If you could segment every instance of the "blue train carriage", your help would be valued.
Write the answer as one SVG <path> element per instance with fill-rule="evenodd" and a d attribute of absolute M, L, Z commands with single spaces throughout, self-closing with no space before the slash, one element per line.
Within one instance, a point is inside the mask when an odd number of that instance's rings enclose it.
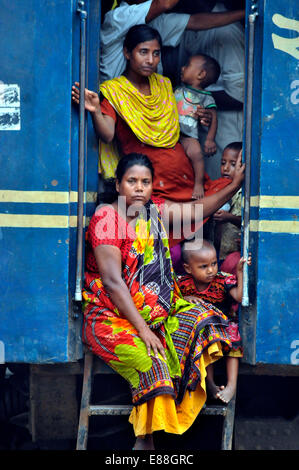
<path fill-rule="evenodd" d="M 12 365 L 23 364 L 30 367 L 31 431 L 34 439 L 74 438 L 77 430 L 76 376 L 82 372 L 80 296 L 84 257 L 84 229 L 95 207 L 97 180 L 98 147 L 89 117 L 71 104 L 71 85 L 77 79 L 95 91 L 98 86 L 99 39 L 101 1 L 97 0 L 76 1 L 72 0 L 22 2 L 22 8 L 18 8 L 8 0 L 1 0 L 1 29 L 0 136 L 1 147 L 0 202 L 0 229 L 3 294 L 1 298 L 0 362 Z M 244 146 L 246 150 L 247 169 L 244 193 L 244 222 L 243 245 L 245 252 L 252 251 L 254 263 L 245 276 L 245 292 L 241 314 L 245 354 L 243 365 L 254 369 L 266 365 L 274 375 L 276 368 L 284 367 L 285 373 L 293 374 L 299 361 L 299 327 L 295 321 L 298 254 L 296 247 L 298 233 L 296 184 L 298 180 L 298 159 L 296 152 L 298 141 L 297 123 L 299 96 L 298 65 L 298 42 L 299 24 L 295 1 L 261 0 L 257 2 L 247 1 L 246 35 L 247 99 L 245 109 Z"/>
<path fill-rule="evenodd" d="M 0 254 L 3 291 L 1 296 L 0 363 L 9 364 L 11 371 L 22 366 L 24 371 L 30 370 L 30 415 L 36 414 L 36 421 L 32 420 L 32 437 L 67 437 L 76 432 L 77 412 L 75 400 L 76 376 L 68 373 L 68 366 L 76 363 L 82 357 L 81 322 L 75 295 L 82 283 L 83 242 L 84 228 L 95 207 L 95 197 L 97 189 L 97 176 L 98 148 L 91 122 L 84 120 L 85 114 L 71 103 L 71 88 L 74 81 L 85 80 L 89 87 L 96 90 L 98 86 L 100 0 L 80 2 L 69 0 L 22 1 L 20 5 L 8 0 L 1 0 L 0 31 L 1 70 L 0 81 L 0 136 L 1 154 L 0 197 Z M 57 415 L 62 425 L 57 426 Z"/>
<path fill-rule="evenodd" d="M 297 267 L 299 262 L 298 249 L 298 210 L 299 206 L 298 189 L 298 146 L 299 84 L 298 75 L 299 43 L 299 26 L 298 9 L 295 2 L 271 1 L 266 0 L 247 4 L 247 99 L 245 109 L 245 134 L 244 143 L 250 168 L 250 176 L 246 175 L 245 191 L 243 243 L 245 252 L 247 243 L 253 255 L 254 263 L 249 272 L 248 298 L 243 303 L 242 314 L 242 331 L 245 349 L 244 361 L 250 364 L 287 365 L 295 366 L 299 364 L 299 328 L 297 318 L 297 304 L 298 280 Z"/>
<path fill-rule="evenodd" d="M 84 218 L 83 225 L 94 208 L 94 198 L 97 187 L 96 163 L 98 158 L 97 143 L 90 123 L 83 123 L 83 139 L 80 139 L 81 127 L 80 112 L 71 102 L 71 88 L 74 80 L 80 80 L 80 69 L 84 73 L 90 87 L 97 90 L 98 82 L 100 0 L 85 2 L 85 10 L 80 11 L 76 1 L 64 0 L 58 2 L 44 1 L 22 2 L 22 9 L 9 1 L 1 0 L 1 82 L 0 123 L 1 135 L 1 256 L 4 291 L 2 298 L 0 338 L 6 362 L 43 364 L 48 363 L 65 363 L 76 360 L 82 354 L 78 349 L 79 327 L 73 302 L 76 282 L 78 214 Z M 79 155 L 83 156 L 84 181 L 79 183 Z M 77 207 L 83 186 L 83 210 Z M 82 59 L 86 63 L 80 68 Z"/>

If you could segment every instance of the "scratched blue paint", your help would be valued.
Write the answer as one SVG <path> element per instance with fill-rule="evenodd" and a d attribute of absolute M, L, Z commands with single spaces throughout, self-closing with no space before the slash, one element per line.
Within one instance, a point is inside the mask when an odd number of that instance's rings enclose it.
<path fill-rule="evenodd" d="M 273 21 L 273 15 L 278 15 L 299 21 L 298 1 L 285 2 L 278 0 L 265 1 L 263 56 L 263 79 L 261 115 L 262 119 L 261 164 L 261 186 L 264 194 L 271 194 L 282 195 L 298 195 L 298 172 L 299 168 L 298 153 L 298 146 L 299 142 L 298 129 L 299 107 L 290 100 L 293 92 L 292 84 L 298 77 L 298 59 L 283 51 L 273 47 L 272 33 L 291 40 L 294 36 L 298 36 L 293 29 L 279 28 Z"/>
<path fill-rule="evenodd" d="M 299 210 L 294 208 L 272 208 L 260 207 L 262 208 L 256 207 L 251 207 L 251 218 L 254 220 L 260 219 L 263 220 L 270 220 L 287 221 L 298 220 Z"/>
<path fill-rule="evenodd" d="M 298 272 L 294 267 L 299 265 L 298 242 L 298 235 L 264 233 L 260 235 L 258 268 L 259 278 L 257 288 L 257 308 L 256 359 L 257 362 L 289 364 L 292 350 L 291 345 L 293 341 L 299 338 L 298 333 L 298 313 L 296 292 L 298 292 Z"/>
<path fill-rule="evenodd" d="M 76 10 L 77 2 L 73 0 L 50 1 L 26 0 L 21 7 L 8 0 L 0 0 L 0 30 L 1 80 L 6 84 L 17 84 L 20 88 L 21 131 L 0 131 L 1 155 L 0 191 L 57 191 L 67 194 L 78 189 L 78 111 L 71 101 L 71 85 L 79 78 L 80 18 Z M 48 363 L 67 362 L 75 359 L 75 343 L 71 340 L 80 320 L 73 320 L 71 315 L 76 261 L 76 228 L 4 227 L 0 228 L 1 285 L 2 289 L 0 312 L 0 340 L 4 345 L 6 362 Z M 77 204 L 72 202 L 64 204 L 16 202 L 0 202 L 0 214 L 20 217 L 36 215 L 68 217 L 77 214 Z M 87 0 L 88 20 L 88 49 L 87 56 L 88 86 L 96 90 L 98 78 L 100 0 Z M 88 174 L 86 178 L 85 191 L 97 191 L 97 157 L 96 140 L 89 120 L 87 127 L 89 137 L 86 149 Z M 91 204 L 86 204 L 87 215 L 92 212 Z"/>
<path fill-rule="evenodd" d="M 273 33 L 288 39 L 298 37 L 298 32 L 287 28 L 279 28 L 273 21 L 273 15 L 278 14 L 290 19 L 299 21 L 298 12 L 298 5 L 296 1 L 286 2 L 282 0 L 259 1 L 259 15 L 256 22 L 253 128 L 251 196 L 298 196 L 299 169 L 298 164 L 298 129 L 299 107 L 298 101 L 294 100 L 294 84 L 298 77 L 298 59 L 284 51 L 274 48 L 272 37 Z M 298 209 L 289 207 L 287 202 L 285 207 L 275 208 L 252 207 L 250 212 L 251 220 L 268 222 L 268 230 L 261 232 L 251 232 L 250 245 L 254 258 L 253 266 L 250 270 L 250 296 L 251 310 L 242 309 L 245 350 L 245 363 L 292 364 L 292 355 L 294 342 L 299 339 L 298 304 L 296 293 L 298 289 L 298 233 L 288 233 L 289 223 L 298 221 Z M 279 234 L 275 228 L 271 233 L 272 221 L 279 222 Z"/>
<path fill-rule="evenodd" d="M 7 228 L 1 243 L 5 243 L 4 257 L 2 261 L 5 268 L 5 280 L 2 284 L 2 296 L 5 300 L 5 304 L 1 306 L 1 339 L 5 345 L 5 356 L 8 361 L 17 362 L 30 359 L 30 362 L 61 361 L 65 360 L 65 354 L 67 337 L 68 301 L 66 294 L 68 290 L 68 276 L 64 261 L 68 259 L 68 239 L 67 231 L 55 229 L 48 230 L 24 228 L 20 229 Z M 16 247 L 20 247 L 19 257 L 16 259 Z"/>

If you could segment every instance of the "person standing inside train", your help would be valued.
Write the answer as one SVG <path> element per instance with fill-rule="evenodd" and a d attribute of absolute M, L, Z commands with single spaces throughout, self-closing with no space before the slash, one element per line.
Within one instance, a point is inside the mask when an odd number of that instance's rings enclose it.
<path fill-rule="evenodd" d="M 106 144 L 108 150 L 106 154 L 101 152 L 102 165 L 111 162 L 111 145 L 115 142 L 120 152 L 117 157 L 115 167 L 122 156 L 134 152 L 141 153 L 146 152 L 154 167 L 156 176 L 153 185 L 154 196 L 166 198 L 173 201 L 191 201 L 194 184 L 194 173 L 191 163 L 179 141 L 180 131 L 177 107 L 171 84 L 168 78 L 156 73 L 157 67 L 160 61 L 160 53 L 162 45 L 161 37 L 158 31 L 147 25 L 143 24 L 131 27 L 125 38 L 123 50 L 127 65 L 125 71 L 121 76 L 105 82 L 100 86 L 101 100 L 97 92 L 85 89 L 85 109 L 90 112 L 93 122 L 95 131 L 101 142 Z M 208 177 L 205 181 L 205 195 L 212 194 L 230 183 L 226 178 L 214 184 Z M 72 91 L 72 96 L 74 103 L 79 103 L 79 83 L 75 82 Z"/>
<path fill-rule="evenodd" d="M 241 141 L 243 136 L 243 111 L 244 95 L 245 73 L 245 32 L 244 27 L 240 21 L 228 25 L 203 31 L 186 31 L 182 38 L 179 49 L 180 67 L 187 61 L 189 57 L 198 54 L 205 54 L 212 57 L 219 63 L 221 71 L 218 81 L 207 88 L 212 94 L 215 100 L 217 107 L 217 111 L 218 125 L 216 137 L 217 151 L 213 159 L 205 158 L 206 170 L 210 177 L 214 179 L 219 178 L 221 173 L 221 163 L 222 154 L 226 146 L 232 142 Z M 225 2 L 217 2 L 211 14 L 222 13 L 226 11 Z"/>
<path fill-rule="evenodd" d="M 101 49 L 100 62 L 100 82 L 114 78 L 122 74 L 126 66 L 126 61 L 123 55 L 123 42 L 126 35 L 131 27 L 140 24 L 147 23 L 152 27 L 158 30 L 162 39 L 163 46 L 170 46 L 174 47 L 178 46 L 185 31 L 198 31 L 216 28 L 237 22 L 244 18 L 245 14 L 244 10 L 227 11 L 214 13 L 207 12 L 203 12 L 191 14 L 170 12 L 179 2 L 179 0 L 128 0 L 126 1 L 121 1 L 119 5 L 106 13 L 101 29 L 100 44 Z M 162 60 L 158 67 L 158 73 L 167 75 L 163 69 L 163 56 Z"/>

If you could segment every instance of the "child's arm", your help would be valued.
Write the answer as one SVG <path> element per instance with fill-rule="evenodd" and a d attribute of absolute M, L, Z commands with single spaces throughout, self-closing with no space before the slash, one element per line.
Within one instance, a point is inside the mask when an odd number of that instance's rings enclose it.
<path fill-rule="evenodd" d="M 193 295 L 186 295 L 188 296 L 184 296 L 184 300 L 188 301 L 188 302 L 196 305 L 201 304 L 200 298 Z"/>
<path fill-rule="evenodd" d="M 220 210 L 218 210 L 218 211 L 214 213 L 213 218 L 216 221 L 214 222 L 222 223 L 229 222 L 233 224 L 239 228 L 241 228 L 241 223 L 242 221 L 241 216 L 239 216 L 235 215 L 228 211 Z"/>
<path fill-rule="evenodd" d="M 243 271 L 244 265 L 246 261 L 242 256 L 237 266 L 237 274 L 236 272 L 237 278 L 237 286 L 230 289 L 229 293 L 234 300 L 239 303 L 242 301 L 243 289 Z M 249 254 L 247 261 L 247 265 L 251 265 L 251 255 Z"/>
<path fill-rule="evenodd" d="M 211 112 L 212 118 L 211 123 L 209 128 L 204 146 L 204 152 L 209 156 L 211 156 L 215 154 L 217 150 L 217 147 L 215 141 L 218 123 L 217 118 L 217 113 L 215 108 L 209 108 Z"/>

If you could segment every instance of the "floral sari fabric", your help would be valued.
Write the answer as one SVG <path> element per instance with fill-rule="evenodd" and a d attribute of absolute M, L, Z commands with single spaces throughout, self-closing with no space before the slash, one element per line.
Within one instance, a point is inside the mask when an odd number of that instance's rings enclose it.
<path fill-rule="evenodd" d="M 146 211 L 137 218 L 135 229 L 136 236 L 123 262 L 122 275 L 137 309 L 149 326 L 157 335 L 165 348 L 166 360 L 159 355 L 157 359 L 153 354 L 148 356 L 146 348 L 137 331 L 126 318 L 124 312 L 119 311 L 113 303 L 100 278 L 96 273 L 85 272 L 85 287 L 83 291 L 84 303 L 83 341 L 91 350 L 128 381 L 131 387 L 133 404 L 138 405 L 158 395 L 168 394 L 174 397 L 178 404 L 182 399 L 187 388 L 194 391 L 200 379 L 199 360 L 204 350 L 214 342 L 220 341 L 224 344 L 230 345 L 230 340 L 226 332 L 227 318 L 222 312 L 208 304 L 203 303 L 196 307 L 184 300 L 178 288 L 172 266 L 167 236 L 157 207 L 150 200 L 145 207 Z"/>

